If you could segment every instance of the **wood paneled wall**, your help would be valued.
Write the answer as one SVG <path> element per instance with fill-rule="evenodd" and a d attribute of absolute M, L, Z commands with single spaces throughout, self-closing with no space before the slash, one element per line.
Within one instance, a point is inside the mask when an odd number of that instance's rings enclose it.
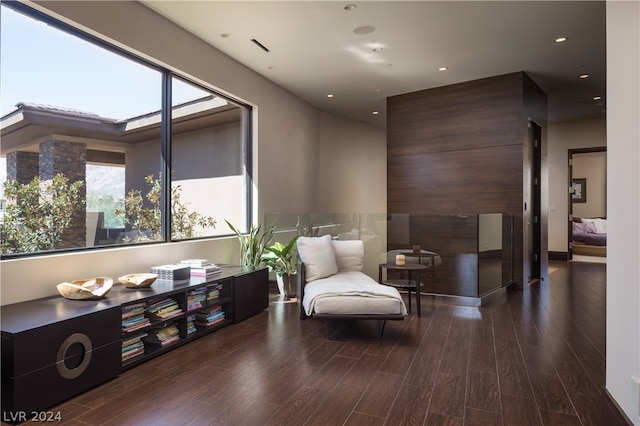
<path fill-rule="evenodd" d="M 527 174 L 531 168 L 529 162 L 527 132 L 528 118 L 546 128 L 546 96 L 524 72 L 504 75 L 390 97 L 387 101 L 387 213 L 432 214 L 455 214 L 470 215 L 482 213 L 510 213 L 514 215 L 514 275 L 517 283 L 522 284 L 524 255 L 523 244 L 523 201 L 527 195 Z M 429 243 L 443 246 L 447 243 L 433 241 L 434 235 Z"/>

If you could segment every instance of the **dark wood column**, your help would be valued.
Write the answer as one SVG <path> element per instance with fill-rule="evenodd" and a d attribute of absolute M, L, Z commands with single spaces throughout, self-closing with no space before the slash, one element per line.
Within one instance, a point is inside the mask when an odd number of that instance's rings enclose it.
<path fill-rule="evenodd" d="M 524 203 L 529 197 L 529 182 L 527 178 L 532 166 L 529 154 L 528 121 L 533 120 L 543 128 L 542 144 L 546 144 L 546 96 L 525 73 L 519 72 L 390 97 L 387 102 L 387 136 L 388 140 L 387 187 L 387 210 L 389 214 L 400 213 L 436 215 L 476 215 L 482 213 L 512 213 L 514 218 L 514 275 L 516 283 L 522 285 L 528 278 L 525 263 L 529 261 L 522 239 L 526 224 L 523 220 Z M 433 232 L 424 247 L 446 251 L 451 237 L 442 232 Z M 545 228 L 543 235 L 543 250 L 547 249 Z M 546 157 L 543 157 L 543 169 L 546 173 Z M 545 201 L 547 191 L 543 188 Z M 546 207 L 542 211 L 546 218 Z"/>

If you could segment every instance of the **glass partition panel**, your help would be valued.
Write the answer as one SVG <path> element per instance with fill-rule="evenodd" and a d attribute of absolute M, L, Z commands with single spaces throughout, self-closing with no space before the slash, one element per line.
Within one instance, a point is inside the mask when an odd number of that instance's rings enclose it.
<path fill-rule="evenodd" d="M 480 214 L 478 221 L 478 293 L 480 297 L 506 285 L 513 282 L 513 258 L 512 235 L 512 216 L 510 215 L 496 213 L 497 214 Z"/>
<path fill-rule="evenodd" d="M 512 214 L 499 213 L 478 215 L 474 214 L 426 215 L 397 213 L 389 214 L 320 214 L 316 213 L 296 214 L 271 213 L 265 215 L 265 226 L 276 228 L 276 240 L 284 243 L 296 235 L 314 236 L 331 235 L 334 240 L 359 239 L 364 240 L 365 252 L 365 273 L 377 280 L 379 263 L 395 262 L 395 256 L 400 253 L 404 254 L 407 262 L 424 263 L 427 267 L 427 273 L 419 276 L 423 283 L 421 293 L 478 298 L 513 282 Z M 391 273 L 384 270 L 383 279 L 398 278 Z"/>

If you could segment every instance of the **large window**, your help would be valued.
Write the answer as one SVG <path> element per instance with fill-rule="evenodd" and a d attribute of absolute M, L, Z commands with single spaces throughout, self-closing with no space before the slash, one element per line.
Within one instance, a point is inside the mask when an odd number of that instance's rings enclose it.
<path fill-rule="evenodd" d="M 249 215 L 248 192 L 248 108 L 171 72 L 127 54 L 31 10 L 22 4 L 1 5 L 0 64 L 0 236 L 3 257 L 62 250 L 208 237 L 230 233 L 224 219 L 243 227 Z"/>

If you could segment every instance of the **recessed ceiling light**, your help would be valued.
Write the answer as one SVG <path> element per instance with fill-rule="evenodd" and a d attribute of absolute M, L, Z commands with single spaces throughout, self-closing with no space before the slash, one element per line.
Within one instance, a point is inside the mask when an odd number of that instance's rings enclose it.
<path fill-rule="evenodd" d="M 364 35 L 369 34 L 375 31 L 376 27 L 372 25 L 364 25 L 366 26 L 361 26 L 354 29 L 352 33 L 359 35 Z"/>
<path fill-rule="evenodd" d="M 598 101 L 601 100 L 601 96 L 594 96 L 593 99 L 594 101 Z"/>
<path fill-rule="evenodd" d="M 332 98 L 335 96 L 332 94 L 328 94 L 327 96 L 328 98 Z"/>
<path fill-rule="evenodd" d="M 373 111 L 372 113 L 373 115 L 377 115 L 380 113 L 377 111 Z"/>
<path fill-rule="evenodd" d="M 566 41 L 568 39 L 565 37 L 559 37 L 555 39 L 556 44 L 557 43 L 561 43 Z"/>
<path fill-rule="evenodd" d="M 441 71 L 445 71 L 449 68 L 445 67 L 441 67 L 437 70 Z"/>
<path fill-rule="evenodd" d="M 346 4 L 348 5 L 344 6 L 344 10 L 349 11 L 355 10 L 357 7 L 357 5 L 353 4 Z"/>
<path fill-rule="evenodd" d="M 581 79 L 585 79 L 589 78 L 589 75 L 587 74 L 582 74 L 578 77 Z"/>
<path fill-rule="evenodd" d="M 384 50 L 382 47 L 375 47 L 377 48 L 373 48 L 372 51 L 375 52 L 380 52 Z"/>

